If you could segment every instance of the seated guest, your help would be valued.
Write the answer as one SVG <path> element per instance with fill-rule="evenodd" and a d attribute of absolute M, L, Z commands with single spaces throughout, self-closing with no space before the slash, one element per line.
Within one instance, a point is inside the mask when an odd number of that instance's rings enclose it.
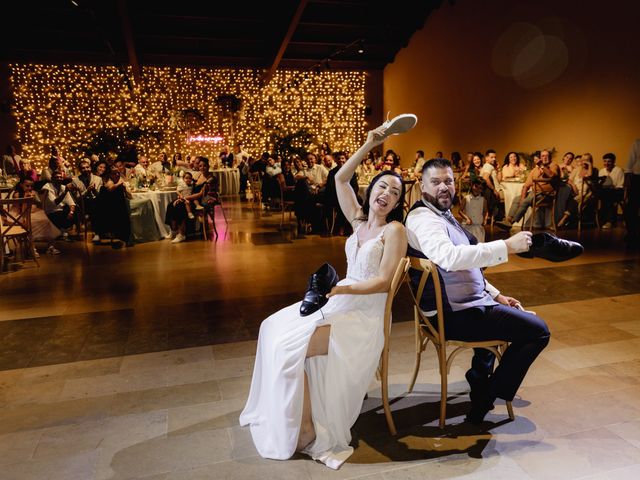
<path fill-rule="evenodd" d="M 20 156 L 16 154 L 15 147 L 12 145 L 7 145 L 6 152 L 2 159 L 2 163 L 0 166 L 0 171 L 6 175 L 23 175 L 25 168 L 24 162 Z"/>
<path fill-rule="evenodd" d="M 451 162 L 453 167 L 453 171 L 455 172 L 459 172 L 463 171 L 463 165 L 462 158 L 460 152 L 456 151 L 454 151 L 451 155 Z M 421 175 L 421 170 L 420 172 L 420 177 Z"/>
<path fill-rule="evenodd" d="M 171 162 L 169 161 L 168 156 L 164 151 L 158 155 L 157 160 L 149 165 L 146 171 L 156 178 L 161 178 L 165 174 L 169 174 L 172 170 L 173 167 Z"/>
<path fill-rule="evenodd" d="M 515 199 L 505 220 L 496 222 L 496 225 L 503 228 L 511 228 L 513 223 L 518 221 L 523 218 L 528 208 L 532 205 L 534 200 L 533 189 L 533 180 L 548 180 L 548 182 L 541 183 L 536 196 L 538 201 L 555 192 L 559 178 L 559 169 L 558 165 L 551 162 L 551 153 L 547 150 L 542 150 L 540 156 L 539 162 L 529 175 L 522 189 L 520 197 Z"/>
<path fill-rule="evenodd" d="M 129 185 L 125 180 L 126 165 L 122 159 L 117 159 L 114 164 L 114 168 L 107 172 L 103 178 L 103 186 L 100 190 L 95 205 L 95 210 L 92 219 L 92 227 L 100 239 L 108 236 L 120 240 L 128 246 L 132 246 L 129 200 L 132 196 Z M 116 243 L 112 246 L 119 249 L 123 244 Z"/>
<path fill-rule="evenodd" d="M 601 205 L 599 214 L 601 224 L 603 229 L 610 229 L 617 219 L 617 203 L 621 202 L 624 197 L 624 171 L 619 167 L 615 165 L 616 157 L 614 153 L 606 153 L 603 157 L 604 167 L 599 170 L 599 179 L 600 185 L 598 195 L 601 201 Z"/>
<path fill-rule="evenodd" d="M 559 165 L 560 171 L 560 178 L 565 181 L 568 180 L 574 170 L 573 163 L 575 156 L 572 152 L 567 152 L 563 157 L 561 164 Z"/>
<path fill-rule="evenodd" d="M 102 186 L 102 178 L 92 173 L 91 168 L 90 160 L 85 158 L 81 160 L 79 164 L 80 174 L 72 178 L 72 182 L 68 184 L 68 189 L 73 192 L 76 199 L 82 198 L 81 206 L 82 204 L 85 210 L 79 213 L 82 215 L 87 215 L 92 219 L 95 208 L 95 204 L 99 191 Z M 100 240 L 96 233 L 92 241 L 96 242 Z"/>
<path fill-rule="evenodd" d="M 517 178 L 527 169 L 523 164 L 522 166 L 518 153 L 512 151 L 507 154 L 504 160 L 501 175 L 501 179 L 512 179 Z"/>
<path fill-rule="evenodd" d="M 422 168 L 426 160 L 425 160 L 424 156 L 424 152 L 423 150 L 419 150 L 417 151 L 416 152 L 416 156 L 413 168 L 414 175 L 419 178 L 421 178 L 420 177 L 422 173 Z M 456 153 L 458 152 L 453 152 Z"/>
<path fill-rule="evenodd" d="M 484 180 L 480 178 L 476 178 L 471 184 L 471 193 L 463 195 L 460 204 L 459 213 L 463 220 L 461 224 L 463 228 L 477 238 L 479 242 L 484 242 L 485 238 L 485 230 L 484 226 L 487 222 L 489 212 L 486 198 L 483 196 L 485 185 Z"/>
<path fill-rule="evenodd" d="M 169 204 L 165 217 L 165 223 L 171 227 L 171 233 L 172 243 L 180 243 L 186 241 L 186 221 L 189 216 L 188 211 L 186 206 L 186 202 L 192 202 L 191 209 L 205 210 L 204 214 L 210 214 L 212 206 L 215 206 L 217 197 L 217 178 L 209 171 L 210 167 L 208 158 L 204 157 L 198 157 L 198 164 L 200 172 L 196 180 L 193 184 L 191 194 L 185 196 Z"/>
<path fill-rule="evenodd" d="M 594 185 L 597 181 L 597 169 L 593 169 L 593 160 L 590 153 L 585 153 L 584 155 L 575 157 L 576 159 L 580 158 L 580 168 L 574 168 L 568 180 L 568 184 L 572 191 L 572 196 L 567 203 L 565 210 L 562 217 L 556 225 L 560 228 L 567 224 L 571 217 L 577 213 L 583 211 L 587 204 L 592 198 Z"/>
<path fill-rule="evenodd" d="M 325 155 L 322 159 L 322 165 L 329 171 L 336 167 L 337 165 L 334 159 L 334 155 L 338 155 L 336 153 L 332 155 L 330 154 Z"/>
<path fill-rule="evenodd" d="M 68 240 L 68 234 L 67 230 L 73 226 L 75 222 L 75 215 L 76 205 L 69 191 L 63 182 L 64 176 L 62 170 L 54 170 L 51 177 L 51 181 L 47 183 L 42 187 L 43 201 L 43 208 L 47 216 L 59 229 L 63 231 L 63 239 Z"/>
<path fill-rule="evenodd" d="M 324 206 L 324 213 L 325 221 L 330 229 L 334 212 L 336 216 L 334 226 L 341 235 L 350 234 L 350 226 L 340 208 L 339 209 L 336 187 L 336 183 L 335 176 L 347 160 L 345 152 L 335 152 L 336 167 L 329 171 L 327 179 L 323 202 Z M 356 174 L 354 173 L 349 183 L 357 198 L 359 189 Z"/>
<path fill-rule="evenodd" d="M 56 239 L 62 234 L 61 230 L 52 222 L 42 209 L 40 198 L 34 190 L 34 180 L 27 176 L 23 176 L 15 187 L 10 198 L 34 198 L 35 203 L 31 206 L 31 230 L 33 241 L 42 241 L 47 243 L 46 253 L 50 255 L 57 255 L 61 253 L 56 247 L 54 243 Z M 37 250 L 35 253 L 38 256 Z"/>
<path fill-rule="evenodd" d="M 486 151 L 485 157 L 485 161 L 481 169 L 480 174 L 485 183 L 484 195 L 487 200 L 489 215 L 500 218 L 504 215 L 501 201 L 502 203 L 504 200 L 504 190 L 498 178 L 498 172 L 496 168 L 497 162 L 496 150 L 490 149 Z"/>
<path fill-rule="evenodd" d="M 400 167 L 400 159 L 398 155 L 393 151 L 389 151 L 385 157 L 385 160 L 381 170 L 388 171 L 393 171 L 401 175 L 402 171 Z"/>
<path fill-rule="evenodd" d="M 150 177 L 154 175 L 150 167 L 150 162 L 147 156 L 141 154 L 138 158 L 138 163 L 133 167 L 132 172 L 138 180 L 144 181 Z M 125 175 L 126 177 L 126 170 Z"/>

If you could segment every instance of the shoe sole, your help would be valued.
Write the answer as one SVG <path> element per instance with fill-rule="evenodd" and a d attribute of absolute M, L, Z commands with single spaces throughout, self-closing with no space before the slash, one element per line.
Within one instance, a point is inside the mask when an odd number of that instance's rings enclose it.
<path fill-rule="evenodd" d="M 389 123 L 388 124 L 385 130 L 385 136 L 398 135 L 406 132 L 414 127 L 417 123 L 417 116 L 413 114 L 401 114 L 384 123 Z"/>

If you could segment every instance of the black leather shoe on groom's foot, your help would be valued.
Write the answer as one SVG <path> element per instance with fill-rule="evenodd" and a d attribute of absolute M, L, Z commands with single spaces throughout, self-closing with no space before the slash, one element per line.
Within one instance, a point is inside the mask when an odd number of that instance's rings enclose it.
<path fill-rule="evenodd" d="M 326 296 L 337 283 L 339 278 L 334 268 L 330 264 L 325 263 L 314 273 L 309 278 L 309 279 L 306 293 L 300 307 L 300 312 L 301 316 L 306 316 L 315 312 L 324 306 L 328 301 Z"/>
<path fill-rule="evenodd" d="M 561 239 L 547 232 L 532 234 L 532 245 L 528 252 L 519 253 L 516 255 L 526 258 L 532 258 L 536 257 L 545 259 L 554 262 L 560 262 L 569 260 L 578 256 L 583 253 L 584 249 L 582 245 L 576 242 Z"/>

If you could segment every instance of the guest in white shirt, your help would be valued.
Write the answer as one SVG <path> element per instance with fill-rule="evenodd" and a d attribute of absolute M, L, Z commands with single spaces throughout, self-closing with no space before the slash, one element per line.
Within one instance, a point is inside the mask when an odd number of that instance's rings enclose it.
<path fill-rule="evenodd" d="M 620 167 L 615 166 L 616 156 L 612 153 L 606 153 L 603 157 L 604 167 L 599 170 L 600 191 L 599 194 L 601 202 L 601 206 L 599 212 L 601 225 L 603 229 L 610 229 L 617 219 L 617 204 L 623 201 L 624 195 L 624 172 Z"/>
<path fill-rule="evenodd" d="M 323 158 L 322 165 L 328 170 L 326 171 L 330 171 L 337 166 L 337 165 L 332 154 L 325 154 Z"/>
<path fill-rule="evenodd" d="M 138 158 L 138 162 L 133 169 L 132 172 L 139 180 L 145 179 L 148 177 L 154 175 L 150 169 L 150 163 L 148 158 L 144 155 L 140 155 Z"/>
<path fill-rule="evenodd" d="M 65 231 L 75 224 L 75 216 L 76 204 L 73 199 L 67 188 L 63 183 L 63 172 L 60 170 L 55 170 L 52 174 L 51 182 L 47 183 L 42 187 L 43 203 L 43 208 L 46 214 L 52 222 L 61 230 L 65 233 L 65 239 L 67 236 Z"/>

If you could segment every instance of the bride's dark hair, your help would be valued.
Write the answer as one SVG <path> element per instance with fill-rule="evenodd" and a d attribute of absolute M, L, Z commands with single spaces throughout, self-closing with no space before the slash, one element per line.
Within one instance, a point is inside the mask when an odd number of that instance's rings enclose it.
<path fill-rule="evenodd" d="M 364 202 L 362 208 L 363 215 L 357 218 L 358 220 L 365 221 L 367 220 L 369 211 L 369 201 L 371 193 L 373 187 L 382 177 L 390 175 L 396 177 L 401 183 L 401 190 L 399 200 L 397 206 L 387 215 L 386 220 L 388 222 L 397 221 L 402 223 L 403 219 L 403 210 L 405 195 L 405 186 L 401 176 L 395 172 L 390 170 L 388 171 L 383 171 L 374 177 L 367 188 L 365 194 Z"/>

